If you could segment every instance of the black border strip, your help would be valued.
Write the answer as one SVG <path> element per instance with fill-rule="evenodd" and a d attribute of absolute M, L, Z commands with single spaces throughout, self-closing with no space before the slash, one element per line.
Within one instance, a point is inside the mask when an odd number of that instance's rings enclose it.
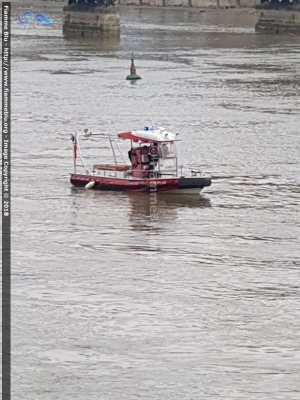
<path fill-rule="evenodd" d="M 10 185 L 11 177 L 11 125 L 10 121 L 11 91 L 11 2 L 3 2 L 2 5 L 2 400 L 11 400 L 11 189 Z"/>

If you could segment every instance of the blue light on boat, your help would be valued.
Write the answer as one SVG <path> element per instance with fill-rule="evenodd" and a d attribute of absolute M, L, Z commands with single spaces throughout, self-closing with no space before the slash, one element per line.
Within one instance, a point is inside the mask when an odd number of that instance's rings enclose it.
<path fill-rule="evenodd" d="M 144 131 L 148 131 L 150 129 L 146 126 L 142 129 L 144 129 Z"/>

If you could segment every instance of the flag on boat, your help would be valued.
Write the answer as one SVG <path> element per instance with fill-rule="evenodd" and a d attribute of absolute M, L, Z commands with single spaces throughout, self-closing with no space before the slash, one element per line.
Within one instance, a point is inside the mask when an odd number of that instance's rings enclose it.
<path fill-rule="evenodd" d="M 74 145 L 74 149 L 73 147 L 74 154 L 74 158 L 76 161 L 77 155 L 77 146 L 75 142 Z"/>

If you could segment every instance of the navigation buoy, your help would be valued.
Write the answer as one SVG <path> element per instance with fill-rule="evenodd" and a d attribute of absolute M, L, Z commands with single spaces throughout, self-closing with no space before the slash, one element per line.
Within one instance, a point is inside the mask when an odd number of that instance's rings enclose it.
<path fill-rule="evenodd" d="M 85 189 L 90 189 L 94 187 L 95 183 L 95 181 L 91 181 L 89 182 L 85 185 Z"/>
<path fill-rule="evenodd" d="M 136 74 L 136 68 L 134 64 L 134 53 L 132 53 L 131 64 L 130 71 L 130 75 L 127 76 L 126 80 L 129 80 L 134 81 L 142 78 L 140 76 Z"/>

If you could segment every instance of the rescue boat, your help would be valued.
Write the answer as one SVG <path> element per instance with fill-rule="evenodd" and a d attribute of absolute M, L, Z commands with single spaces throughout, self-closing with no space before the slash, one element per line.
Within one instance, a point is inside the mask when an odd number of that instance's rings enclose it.
<path fill-rule="evenodd" d="M 85 129 L 83 133 L 72 134 L 74 170 L 70 175 L 70 181 L 73 186 L 94 190 L 134 192 L 151 192 L 180 193 L 199 194 L 202 189 L 211 185 L 211 178 L 202 173 L 201 169 L 188 169 L 182 166 L 178 166 L 178 161 L 176 144 L 179 140 L 178 135 L 167 131 L 163 128 L 154 128 L 146 126 L 139 130 L 118 133 L 116 138 L 109 134 L 94 134 Z M 82 138 L 105 139 L 109 141 L 114 159 L 113 163 L 94 163 L 88 169 L 82 154 L 80 142 Z M 128 157 L 124 156 L 119 144 L 120 139 L 130 142 Z"/>

